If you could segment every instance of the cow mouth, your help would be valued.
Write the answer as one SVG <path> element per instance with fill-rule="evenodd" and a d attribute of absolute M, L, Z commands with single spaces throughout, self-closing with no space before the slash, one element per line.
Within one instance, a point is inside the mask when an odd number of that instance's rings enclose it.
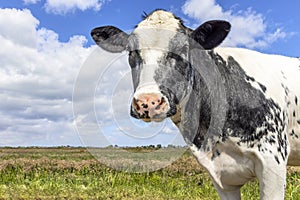
<path fill-rule="evenodd" d="M 153 115 L 151 115 L 151 118 L 149 112 L 147 112 L 147 111 L 142 114 L 138 113 L 132 106 L 131 109 L 130 115 L 135 118 L 138 119 L 139 119 L 145 122 L 161 122 L 167 118 L 169 118 L 167 117 L 173 118 L 171 117 L 177 114 L 177 107 L 176 105 L 172 106 L 172 104 L 169 109 L 166 113 L 162 113 Z"/>

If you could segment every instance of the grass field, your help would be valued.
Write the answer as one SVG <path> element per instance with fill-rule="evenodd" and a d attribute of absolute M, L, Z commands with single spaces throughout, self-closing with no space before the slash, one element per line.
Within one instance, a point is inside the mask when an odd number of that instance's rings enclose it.
<path fill-rule="evenodd" d="M 21 199 L 109 199 L 205 199 L 219 199 L 210 181 L 207 173 L 197 164 L 195 160 L 188 151 L 172 164 L 162 169 L 156 171 L 143 173 L 129 173 L 123 170 L 119 171 L 108 167 L 100 163 L 84 148 L 0 148 L 0 200 L 5 199 L 10 199 L 14 200 Z M 299 168 L 289 168 L 286 195 L 286 199 L 291 200 L 300 199 L 300 172 Z M 242 188 L 242 198 L 248 200 L 255 199 L 259 199 L 258 183 L 255 181 L 249 183 Z M 107 154 L 114 149 L 101 149 L 97 151 L 102 151 Z"/>

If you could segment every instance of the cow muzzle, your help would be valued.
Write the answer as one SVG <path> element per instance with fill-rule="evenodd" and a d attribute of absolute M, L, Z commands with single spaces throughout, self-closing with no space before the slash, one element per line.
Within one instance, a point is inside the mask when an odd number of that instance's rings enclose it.
<path fill-rule="evenodd" d="M 161 94 L 157 93 L 147 93 L 145 94 L 141 94 L 133 98 L 132 102 L 131 115 L 136 118 L 141 119 L 146 122 L 150 122 L 152 121 L 159 122 L 163 120 L 167 117 L 167 114 L 170 109 L 168 99 Z"/>

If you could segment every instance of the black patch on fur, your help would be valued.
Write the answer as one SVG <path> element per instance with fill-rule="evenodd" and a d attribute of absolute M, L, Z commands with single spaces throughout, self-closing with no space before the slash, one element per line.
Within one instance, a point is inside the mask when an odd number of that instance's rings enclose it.
<path fill-rule="evenodd" d="M 258 83 L 263 92 L 265 93 L 267 89 L 263 84 L 259 83 Z"/>
<path fill-rule="evenodd" d="M 176 95 L 168 88 L 162 85 L 159 86 L 159 87 L 163 95 L 165 95 L 169 101 L 169 104 L 170 108 L 168 112 L 167 113 L 167 117 L 170 117 L 176 114 L 177 110 L 176 105 L 180 104 L 179 103 L 179 100 L 178 100 Z"/>
<path fill-rule="evenodd" d="M 217 66 L 222 78 L 226 92 L 227 102 L 228 103 L 227 116 L 222 131 L 219 133 L 222 141 L 226 141 L 228 137 L 236 137 L 240 139 L 237 145 L 246 144 L 251 148 L 259 141 L 263 143 L 266 142 L 272 145 L 277 145 L 277 150 L 285 161 L 287 154 L 287 142 L 283 134 L 285 127 L 286 127 L 285 122 L 286 113 L 271 99 L 267 99 L 262 91 L 267 89 L 260 83 L 261 90 L 254 88 L 248 81 L 255 81 L 255 79 L 248 76 L 238 63 L 230 56 L 226 62 L 218 55 L 211 51 L 210 55 L 214 62 Z M 196 138 L 200 138 L 193 143 L 199 147 L 203 144 L 203 140 L 205 137 L 205 133 L 200 133 L 206 131 L 210 125 L 211 115 L 211 103 L 209 99 L 210 97 L 210 91 L 201 90 L 207 93 L 200 96 L 207 98 L 208 102 L 202 99 L 198 101 L 201 102 L 201 108 L 206 108 L 199 111 L 201 116 L 198 133 Z M 261 148 L 261 144 L 256 147 L 263 152 L 271 150 Z M 205 87 L 205 83 L 198 81 L 197 84 L 201 84 Z M 200 74 L 196 79 L 201 79 Z M 289 88 L 285 88 L 286 94 Z M 279 162 L 278 156 L 275 161 Z M 255 131 L 259 128 L 259 132 Z M 229 133 L 228 130 L 232 130 Z"/>
<path fill-rule="evenodd" d="M 284 79 L 287 79 L 283 71 L 281 71 L 282 74 Z"/>
<path fill-rule="evenodd" d="M 280 164 L 278 156 L 275 155 L 274 157 L 278 164 Z"/>
<path fill-rule="evenodd" d="M 288 86 L 287 88 L 284 84 L 281 84 L 281 86 L 282 86 L 284 90 L 286 95 L 288 96 L 289 92 Z"/>
<path fill-rule="evenodd" d="M 185 29 L 179 29 L 177 34 L 172 38 L 170 38 L 168 49 L 169 51 L 164 53 L 162 57 L 157 61 L 159 66 L 155 73 L 154 79 L 160 86 L 161 92 L 167 96 L 170 102 L 170 106 L 176 108 L 175 105 L 179 103 L 186 94 L 186 91 L 193 78 L 192 74 L 193 72 L 191 64 L 187 57 L 189 49 L 188 48 L 187 38 L 183 37 L 186 36 Z"/>
<path fill-rule="evenodd" d="M 271 100 L 266 98 L 262 92 L 251 86 L 252 85 L 244 80 L 250 77 L 245 74 L 245 72 L 233 58 L 229 57 L 227 61 L 228 65 L 224 61 L 220 66 L 220 62 L 216 63 L 219 67 L 219 71 L 222 73 L 226 86 L 226 96 L 228 97 L 227 101 L 229 104 L 229 108 L 227 114 L 227 120 L 223 132 L 228 128 L 232 130 L 232 136 L 241 138 L 240 142 L 253 142 L 261 139 L 265 135 L 269 132 L 276 132 L 276 131 L 271 123 L 270 125 L 266 118 L 267 116 L 272 119 L 277 120 L 277 123 L 284 123 L 280 119 L 280 107 Z M 265 130 L 255 133 L 257 128 L 266 126 Z M 211 54 L 214 60 L 221 59 L 217 54 Z M 260 84 L 264 92 L 266 90 L 265 86 Z M 272 110 L 276 115 L 272 117 Z"/>
<path fill-rule="evenodd" d="M 298 138 L 298 135 L 295 133 L 294 128 L 290 134 L 290 136 L 297 138 Z"/>
<path fill-rule="evenodd" d="M 295 98 L 295 104 L 298 105 L 298 99 L 296 95 Z"/>
<path fill-rule="evenodd" d="M 254 78 L 247 75 L 246 76 L 246 80 L 249 81 L 255 82 L 255 79 Z"/>
<path fill-rule="evenodd" d="M 220 151 L 217 149 L 212 153 L 211 159 L 212 161 L 217 157 L 221 155 Z"/>
<path fill-rule="evenodd" d="M 140 54 L 139 50 L 130 50 L 129 52 L 128 61 L 131 68 L 132 79 L 133 83 L 134 91 L 135 91 L 140 81 L 139 78 L 140 78 L 140 74 L 142 69 L 142 63 L 143 61 L 140 55 Z"/>

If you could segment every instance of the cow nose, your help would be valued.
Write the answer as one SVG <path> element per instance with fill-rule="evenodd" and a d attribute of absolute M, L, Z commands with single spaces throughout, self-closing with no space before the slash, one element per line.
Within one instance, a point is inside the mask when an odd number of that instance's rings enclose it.
<path fill-rule="evenodd" d="M 133 98 L 133 102 L 132 105 L 134 109 L 139 115 L 142 118 L 152 118 L 156 115 L 159 115 L 167 112 L 168 108 L 168 104 L 165 98 L 163 97 L 159 94 L 141 94 L 137 97 Z"/>

